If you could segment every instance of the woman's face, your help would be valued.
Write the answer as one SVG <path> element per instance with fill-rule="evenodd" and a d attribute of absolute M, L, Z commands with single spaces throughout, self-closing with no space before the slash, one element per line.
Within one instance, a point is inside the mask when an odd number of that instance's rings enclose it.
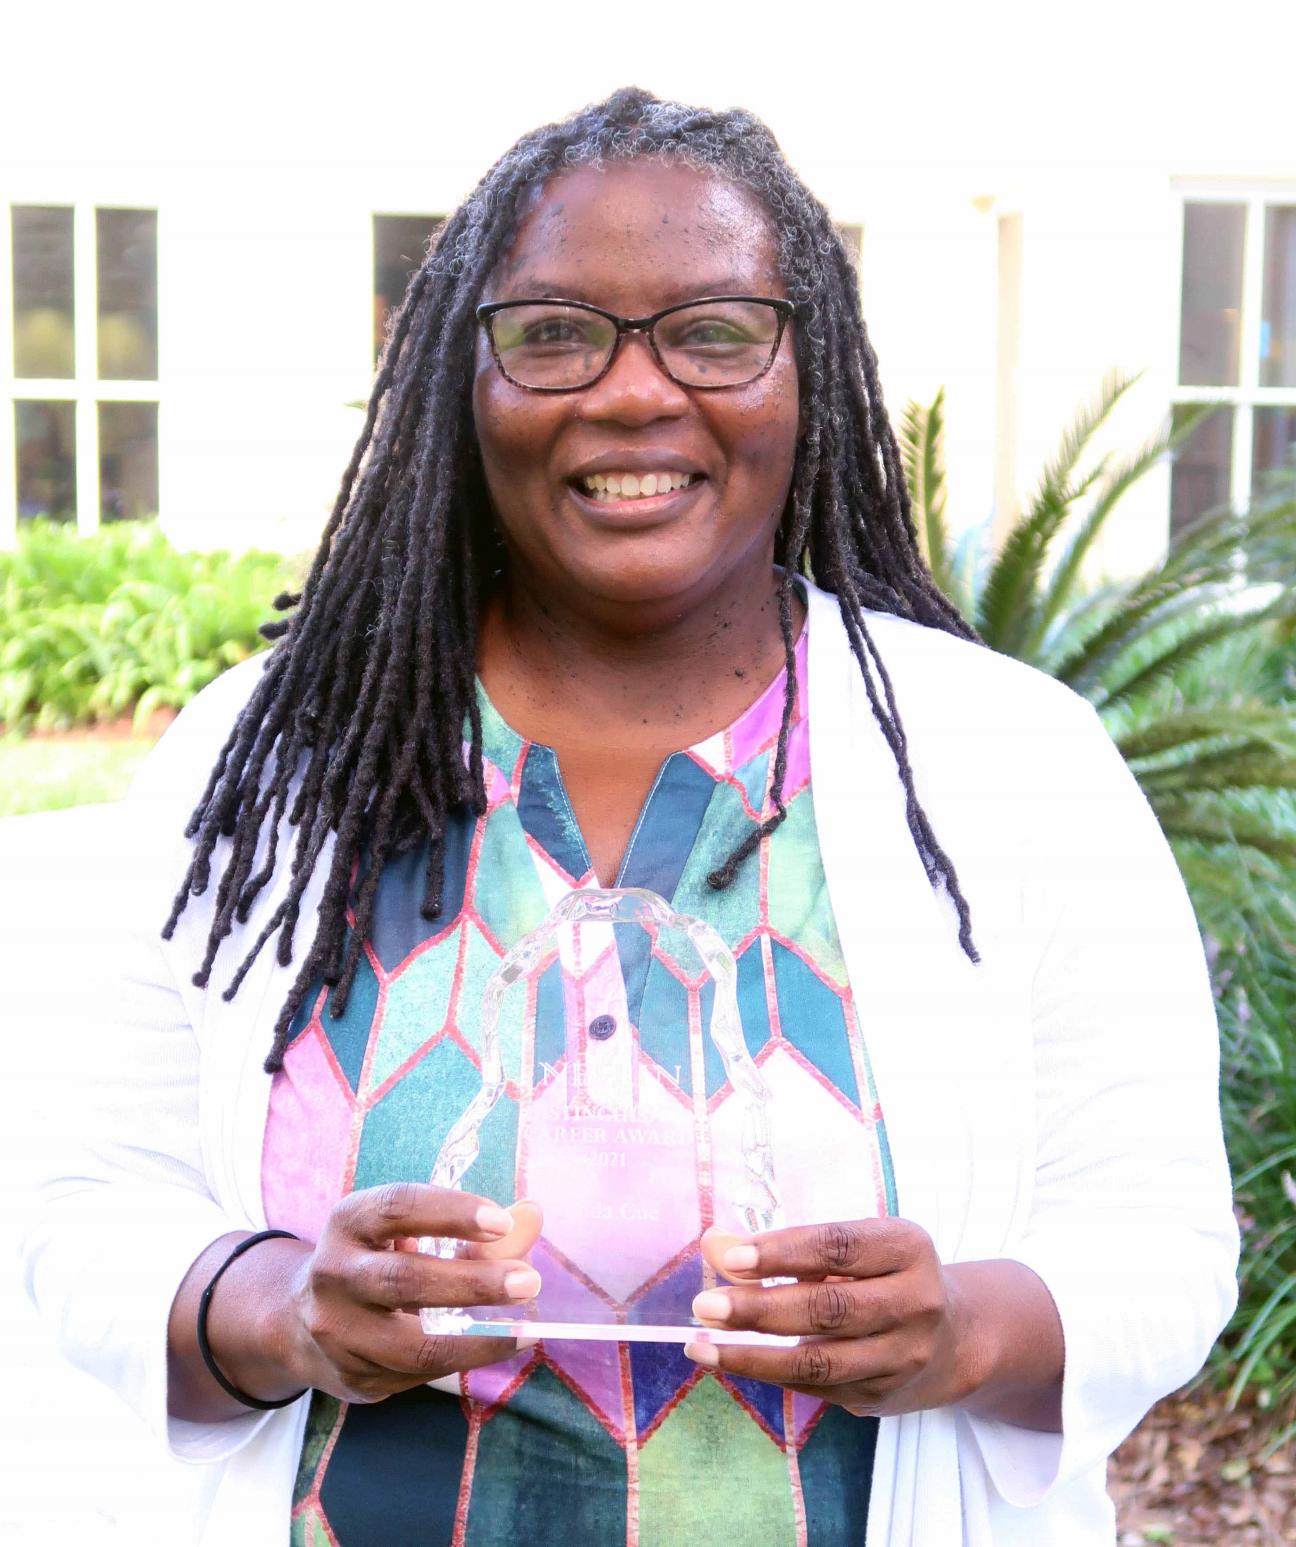
<path fill-rule="evenodd" d="M 798 430 L 798 384 L 789 323 L 770 370 L 753 382 L 720 390 L 685 389 L 663 373 L 641 332 L 625 336 L 609 372 L 591 387 L 559 394 L 529 391 L 510 382 L 495 365 L 484 331 L 478 339 L 473 410 L 488 488 L 519 579 L 533 593 L 577 608 L 613 607 L 623 619 L 678 615 L 734 586 L 768 587 L 774 535 L 788 493 Z M 751 194 L 728 181 L 678 165 L 644 161 L 561 173 L 536 195 L 482 299 L 496 301 L 557 297 L 585 301 L 626 317 L 644 317 L 681 301 L 726 294 L 784 298 L 771 224 Z M 689 486 L 646 497 L 596 498 L 587 478 L 691 473 Z"/>

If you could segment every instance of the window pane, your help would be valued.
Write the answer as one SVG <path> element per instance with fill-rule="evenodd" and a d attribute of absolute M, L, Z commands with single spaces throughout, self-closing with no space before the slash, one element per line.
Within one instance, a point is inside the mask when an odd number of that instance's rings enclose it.
<path fill-rule="evenodd" d="M 1234 415 L 1232 409 L 1219 409 L 1201 422 L 1174 455 L 1171 479 L 1171 529 L 1172 533 L 1210 511 L 1220 508 L 1228 504 Z M 1180 406 L 1175 408 L 1173 415 L 1175 426 L 1181 424 L 1188 409 Z"/>
<path fill-rule="evenodd" d="M 98 371 L 101 379 L 155 380 L 157 376 L 157 292 L 156 211 L 100 208 L 96 213 L 98 305 Z"/>
<path fill-rule="evenodd" d="M 105 522 L 154 516 L 158 510 L 158 407 L 157 403 L 101 402 L 98 407 L 101 508 L 101 519 Z"/>
<path fill-rule="evenodd" d="M 1265 234 L 1265 258 L 1260 353 L 1260 381 L 1263 386 L 1296 387 L 1296 207 L 1271 207 L 1266 211 Z"/>
<path fill-rule="evenodd" d="M 15 401 L 18 515 L 22 520 L 44 515 L 57 520 L 72 520 L 75 515 L 75 406 L 72 402 L 49 401 Z"/>
<path fill-rule="evenodd" d="M 73 212 L 70 207 L 14 206 L 12 212 L 14 376 L 29 378 L 71 378 L 74 374 Z"/>
<path fill-rule="evenodd" d="M 385 342 L 390 318 L 401 302 L 411 276 L 421 266 L 430 238 L 444 223 L 444 217 L 431 215 L 393 216 L 373 216 L 374 247 L 374 352 L 376 360 Z"/>
<path fill-rule="evenodd" d="M 1233 386 L 1238 384 L 1241 298 L 1245 209 L 1244 204 L 1186 203 L 1184 207 L 1184 234 L 1181 309 L 1180 382 L 1185 385 Z"/>
<path fill-rule="evenodd" d="M 1292 476 L 1296 476 L 1296 408 L 1258 408 L 1254 410 L 1252 477 L 1252 495 L 1262 491 L 1269 475 L 1284 469 Z"/>

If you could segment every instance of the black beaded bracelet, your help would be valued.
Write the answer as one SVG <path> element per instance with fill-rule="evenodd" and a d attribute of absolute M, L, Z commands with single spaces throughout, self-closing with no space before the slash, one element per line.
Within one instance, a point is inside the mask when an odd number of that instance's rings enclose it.
<path fill-rule="evenodd" d="M 216 1271 L 201 1295 L 197 1315 L 196 1328 L 198 1348 L 206 1368 L 213 1378 L 225 1392 L 246 1407 L 258 1410 L 271 1410 L 286 1407 L 299 1400 L 309 1388 L 288 1397 L 277 1400 L 263 1400 L 245 1393 L 231 1382 L 217 1366 L 208 1339 L 207 1323 L 213 1293 L 219 1280 L 232 1263 L 251 1248 L 268 1239 L 281 1238 L 300 1240 L 297 1236 L 285 1230 L 272 1229 L 256 1233 L 239 1242 Z"/>

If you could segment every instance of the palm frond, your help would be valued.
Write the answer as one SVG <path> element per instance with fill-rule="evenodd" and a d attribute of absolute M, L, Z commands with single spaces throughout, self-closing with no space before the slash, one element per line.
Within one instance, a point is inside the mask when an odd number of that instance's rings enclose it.
<path fill-rule="evenodd" d="M 1290 892 L 1296 891 L 1296 874 L 1276 859 L 1250 850 L 1247 864 L 1239 863 L 1239 852 L 1232 844 L 1204 843 L 1170 834 L 1171 846 L 1196 910 L 1200 927 L 1217 945 L 1223 940 L 1245 939 L 1248 968 L 1262 961 L 1248 921 L 1252 916 L 1265 918 L 1266 930 L 1285 930 L 1289 936 L 1296 935 L 1296 918 L 1283 919 Z M 1264 972 L 1253 986 L 1251 997 L 1264 996 L 1276 979 Z"/>
<path fill-rule="evenodd" d="M 1260 565 L 1276 579 L 1296 579 L 1296 550 L 1292 545 L 1296 530 L 1296 493 L 1291 488 L 1271 494 L 1255 502 L 1240 515 L 1226 509 L 1208 512 L 1174 535 L 1162 562 L 1152 573 L 1162 580 L 1191 575 L 1201 568 L 1217 569 L 1227 562 L 1238 572 L 1241 559 L 1245 559 L 1248 578 L 1257 578 L 1251 566 Z"/>
<path fill-rule="evenodd" d="M 1283 592 L 1266 605 L 1250 611 L 1223 609 L 1215 609 L 1194 620 L 1186 632 L 1178 635 L 1173 643 L 1153 654 L 1151 659 L 1116 684 L 1106 684 L 1086 694 L 1099 710 L 1112 710 L 1167 680 L 1189 663 L 1197 660 L 1211 645 L 1234 636 L 1243 626 L 1258 626 L 1272 619 L 1296 615 L 1296 592 Z"/>
<path fill-rule="evenodd" d="M 1017 522 L 994 563 L 978 602 L 976 624 L 983 638 L 995 648 L 1017 655 L 1032 632 L 1041 578 L 1050 547 L 1077 502 L 1095 485 L 1105 472 L 1106 458 L 1084 476 L 1077 476 L 1077 468 L 1094 435 L 1135 380 L 1114 374 L 1105 378 L 1098 401 L 1082 411 L 1064 433 L 1058 451 L 1044 469 L 1038 490 L 1022 518 Z"/>
<path fill-rule="evenodd" d="M 1212 410 L 1213 405 L 1196 405 L 1175 424 L 1168 427 L 1146 442 L 1131 457 L 1121 460 L 1112 470 L 1100 495 L 1065 550 L 1034 610 L 1030 626 L 1024 639 L 1024 656 L 1033 660 L 1040 656 L 1049 631 L 1076 594 L 1083 562 L 1121 498 L 1167 454 L 1180 444 Z"/>
<path fill-rule="evenodd" d="M 1296 578 L 1296 500 L 1287 498 L 1261 506 L 1245 518 L 1226 511 L 1211 513 L 1175 537 L 1162 561 L 1114 596 L 1104 622 L 1049 660 L 1050 670 L 1078 691 L 1093 697 L 1107 676 L 1140 640 L 1179 620 L 1226 605 L 1240 630 L 1262 612 L 1265 585 L 1290 585 Z"/>
<path fill-rule="evenodd" d="M 1030 510 L 1012 530 L 995 559 L 979 599 L 977 626 L 983 638 L 995 648 L 1023 659 L 1024 642 L 1030 630 L 1050 546 L 1070 515 L 1073 505 L 1089 493 L 1105 472 L 1105 459 L 1087 473 L 1073 487 L 1042 489 L 1033 501 Z"/>
<path fill-rule="evenodd" d="M 1142 759 L 1197 743 L 1213 742 L 1224 737 L 1240 738 L 1240 745 L 1281 753 L 1296 745 L 1296 731 L 1290 711 L 1265 705 L 1230 706 L 1195 707 L 1161 716 L 1115 737 L 1118 747 L 1126 760 Z"/>
<path fill-rule="evenodd" d="M 1046 463 L 1041 475 L 1038 497 L 1047 497 L 1048 493 L 1060 494 L 1072 485 L 1077 466 L 1097 431 L 1110 415 L 1118 402 L 1137 383 L 1138 375 L 1129 378 L 1114 370 L 1104 377 L 1097 400 L 1080 411 L 1065 429 L 1054 457 Z"/>
<path fill-rule="evenodd" d="M 1072 657 L 1105 626 L 1128 591 L 1128 583 L 1105 582 L 1076 599 L 1063 616 L 1056 619 L 1036 650 L 1032 663 L 1056 677 L 1059 663 Z"/>
<path fill-rule="evenodd" d="M 947 493 L 943 458 L 944 414 L 944 387 L 928 407 L 910 399 L 901 415 L 899 435 L 903 466 L 921 550 L 938 585 L 963 611 L 968 600 L 952 551 L 946 517 Z"/>
<path fill-rule="evenodd" d="M 1178 792 L 1162 794 L 1154 792 L 1148 798 L 1168 838 L 1179 844 L 1187 840 L 1204 844 L 1256 850 L 1260 853 L 1288 864 L 1296 863 L 1296 833 L 1288 833 L 1263 814 L 1242 807 L 1229 808 L 1221 801 L 1211 800 L 1200 792 Z"/>
<path fill-rule="evenodd" d="M 1098 702 L 1104 680 L 1115 667 L 1128 660 L 1132 648 L 1149 638 L 1226 603 L 1236 591 L 1231 577 L 1201 583 L 1190 589 L 1172 581 L 1130 592 L 1110 609 L 1104 621 L 1060 660 L 1053 662 L 1051 672 L 1078 692 Z"/>
<path fill-rule="evenodd" d="M 1142 790 L 1149 796 L 1179 792 L 1222 793 L 1247 789 L 1296 790 L 1296 755 L 1285 757 L 1270 751 L 1227 748 L 1195 756 L 1176 765 L 1135 769 Z"/>

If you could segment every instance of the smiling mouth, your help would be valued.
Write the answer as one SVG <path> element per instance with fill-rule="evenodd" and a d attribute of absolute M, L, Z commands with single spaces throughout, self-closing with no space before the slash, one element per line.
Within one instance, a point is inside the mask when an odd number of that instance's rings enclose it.
<path fill-rule="evenodd" d="M 703 478 L 701 474 L 664 471 L 656 474 L 612 473 L 585 476 L 573 481 L 573 486 L 588 497 L 604 503 L 650 498 L 686 489 Z"/>

